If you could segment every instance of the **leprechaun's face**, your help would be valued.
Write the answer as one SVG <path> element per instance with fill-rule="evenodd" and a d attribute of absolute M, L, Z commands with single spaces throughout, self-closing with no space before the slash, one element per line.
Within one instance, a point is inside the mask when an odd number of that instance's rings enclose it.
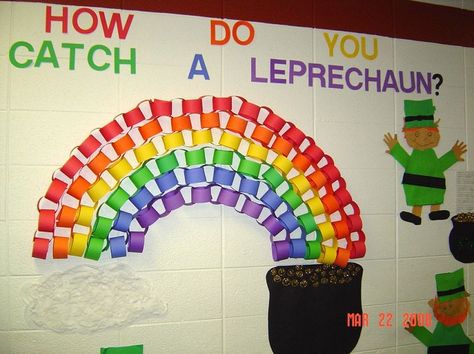
<path fill-rule="evenodd" d="M 437 320 L 447 326 L 451 326 L 462 323 L 464 322 L 468 314 L 470 309 L 470 305 L 469 301 L 467 297 L 460 298 L 448 301 L 440 302 L 438 298 L 430 300 L 429 304 L 433 309 L 434 315 Z"/>
<path fill-rule="evenodd" d="M 438 128 L 410 128 L 405 130 L 404 131 L 406 140 L 408 145 L 414 149 L 424 151 L 422 150 L 430 149 L 435 147 L 439 144 L 440 136 Z"/>

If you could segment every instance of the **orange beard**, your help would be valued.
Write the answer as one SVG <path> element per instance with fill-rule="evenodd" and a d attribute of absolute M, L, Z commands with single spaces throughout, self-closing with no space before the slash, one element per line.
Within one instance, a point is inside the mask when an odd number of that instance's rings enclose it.
<path fill-rule="evenodd" d="M 463 298 L 454 300 L 441 303 L 436 299 L 433 306 L 433 310 L 435 318 L 441 323 L 446 326 L 453 326 L 464 322 L 469 312 L 470 308 L 470 304 L 467 298 Z"/>

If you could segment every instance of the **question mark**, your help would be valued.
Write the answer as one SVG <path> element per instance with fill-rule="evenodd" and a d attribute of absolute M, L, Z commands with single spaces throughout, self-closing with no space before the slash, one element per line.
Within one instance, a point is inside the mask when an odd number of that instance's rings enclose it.
<path fill-rule="evenodd" d="M 443 78 L 441 74 L 437 73 L 432 76 L 433 80 L 439 79 L 438 80 L 435 86 L 436 89 L 437 90 L 439 89 L 443 82 Z M 439 94 L 438 90 L 437 92 L 436 90 L 435 94 L 437 97 Z"/>

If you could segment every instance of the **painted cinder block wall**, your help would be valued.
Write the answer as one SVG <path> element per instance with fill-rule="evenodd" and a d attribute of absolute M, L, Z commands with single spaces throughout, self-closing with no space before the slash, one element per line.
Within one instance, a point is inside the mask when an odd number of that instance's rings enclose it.
<path fill-rule="evenodd" d="M 365 258 L 357 261 L 364 269 L 362 296 L 364 309 L 370 316 L 370 327 L 364 328 L 355 353 L 424 353 L 426 349 L 400 327 L 403 312 L 428 312 L 427 300 L 435 295 L 434 274 L 464 266 L 452 258 L 447 245 L 450 222 L 426 223 L 417 228 L 400 221 L 397 214 L 406 207 L 400 181 L 403 171 L 384 151 L 383 134 L 388 131 L 400 133 L 403 122 L 403 100 L 414 96 L 390 92 L 384 93 L 310 88 L 304 80 L 288 85 L 256 84 L 248 80 L 248 63 L 241 58 L 257 57 L 260 72 L 268 70 L 268 58 L 296 59 L 308 63 L 336 64 L 385 69 L 442 72 L 445 79 L 440 96 L 434 98 L 442 134 L 438 152 L 447 151 L 457 139 L 466 141 L 470 148 L 465 160 L 447 172 L 446 207 L 455 212 L 456 171 L 474 171 L 474 48 L 378 36 L 379 56 L 373 64 L 360 58 L 349 61 L 339 53 L 329 57 L 323 33 L 344 35 L 343 31 L 254 23 L 257 35 L 253 45 L 244 47 L 231 43 L 225 46 L 209 46 L 209 18 L 192 16 L 120 10 L 124 14 L 133 13 L 136 19 L 125 42 L 112 38 L 106 42 L 111 47 L 137 47 L 137 75 L 115 74 L 111 71 L 98 72 L 90 69 L 84 56 L 78 57 L 75 70 L 68 70 L 68 57 L 60 53 L 60 67 L 16 68 L 9 63 L 8 52 L 12 43 L 23 39 L 38 44 L 47 38 L 55 42 L 102 43 L 105 39 L 97 32 L 86 36 L 71 32 L 66 36 L 57 31 L 44 34 L 45 4 L 0 1 L 0 353 L 62 353 L 98 353 L 100 347 L 144 343 L 146 353 L 271 353 L 267 338 L 268 294 L 264 280 L 265 273 L 273 265 L 267 234 L 252 220 L 225 208 L 204 205 L 182 209 L 157 223 L 148 237 L 144 253 L 120 259 L 153 283 L 157 293 L 168 303 L 169 311 L 164 317 L 139 322 L 129 327 L 84 335 L 72 333 L 60 334 L 36 328 L 25 319 L 22 293 L 25 286 L 52 272 L 68 269 L 88 261 L 80 259 L 38 261 L 31 258 L 31 240 L 37 221 L 36 203 L 49 184 L 51 173 L 66 160 L 70 152 L 92 129 L 104 125 L 119 113 L 128 111 L 144 98 L 194 98 L 204 95 L 226 96 L 240 95 L 252 102 L 270 107 L 279 115 L 292 121 L 333 157 L 362 211 L 368 251 Z M 188 79 L 190 63 L 196 52 L 203 55 L 212 80 Z M 429 2 L 474 10 L 473 0 Z M 381 328 L 378 324 L 379 313 L 392 313 L 393 327 Z M 467 290 L 474 291 L 474 267 L 465 265 Z M 474 326 L 471 317 L 466 324 L 466 332 L 474 339 Z M 117 260 L 104 259 L 97 265 L 113 263 Z M 117 10 L 103 9 L 107 14 Z"/>

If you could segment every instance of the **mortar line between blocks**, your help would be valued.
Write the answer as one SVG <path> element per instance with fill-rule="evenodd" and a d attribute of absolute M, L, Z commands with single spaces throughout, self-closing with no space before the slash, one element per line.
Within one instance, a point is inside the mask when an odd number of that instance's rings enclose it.
<path fill-rule="evenodd" d="M 225 287 L 224 283 L 225 279 L 224 273 L 225 241 L 225 226 L 222 207 L 221 205 L 221 317 L 222 321 L 221 326 L 221 334 L 222 338 L 221 342 L 222 348 L 222 353 L 224 353 L 225 347 L 225 333 L 226 329 L 225 322 Z"/>
<path fill-rule="evenodd" d="M 221 230 L 221 252 L 220 256 L 221 262 L 221 298 L 220 296 L 221 304 L 221 353 L 225 353 L 225 333 L 226 329 L 225 322 L 225 314 L 224 291 L 224 250 L 225 246 L 224 242 L 225 238 L 225 229 L 223 213 L 223 208 L 224 207 L 220 206 Z M 220 52 L 221 61 L 220 74 L 220 96 L 223 97 L 224 85 L 224 49 L 221 45 Z M 224 6 L 223 1 L 221 6 Z"/>
<path fill-rule="evenodd" d="M 467 63 L 466 59 L 467 53 L 467 48 L 463 48 L 463 57 L 464 79 L 464 117 L 465 129 L 466 134 L 465 136 L 466 140 L 466 144 L 469 148 L 470 141 L 469 140 L 468 127 L 469 129 L 468 116 L 468 86 L 467 67 Z M 466 171 L 469 171 L 471 160 L 470 162 L 469 156 L 468 154 L 465 162 L 466 164 Z"/>
<path fill-rule="evenodd" d="M 117 81 L 116 94 L 116 102 L 115 107 L 116 105 L 116 110 L 114 114 L 118 114 L 119 111 L 120 113 L 121 84 L 121 75 L 118 75 Z M 118 335 L 119 344 L 124 346 L 123 337 L 123 333 L 125 329 L 126 328 L 119 328 Z M 120 40 L 118 44 L 118 45 L 121 50 L 122 48 L 122 44 Z M 122 15 L 124 11 L 122 8 L 120 11 L 121 15 Z"/>
<path fill-rule="evenodd" d="M 397 216 L 397 212 L 399 209 L 398 194 L 399 190 L 399 186 L 395 178 L 394 184 L 395 192 L 395 235 L 396 239 L 395 246 L 395 314 L 396 318 L 399 318 L 399 298 L 398 294 L 399 284 L 399 256 L 400 258 L 399 249 L 399 224 Z M 396 132 L 397 118 L 397 96 L 394 92 L 393 97 L 393 124 L 394 132 Z M 396 51 L 397 53 L 397 43 L 396 39 L 392 39 L 393 51 L 393 65 L 394 69 L 398 69 Z M 395 332 L 395 348 L 398 353 L 399 339 L 399 329 L 396 325 Z M 394 161 L 395 165 L 395 176 L 398 176 L 398 166 Z"/>
<path fill-rule="evenodd" d="M 468 147 L 470 143 L 469 141 L 468 126 L 469 128 L 468 117 L 468 93 L 467 62 L 466 58 L 467 54 L 467 49 L 463 47 L 463 57 L 464 79 L 464 115 L 465 133 L 466 131 L 465 138 L 466 144 Z M 465 271 L 466 276 L 467 274 L 466 281 L 467 284 L 471 284 L 470 274 L 469 270 L 469 266 L 466 266 Z M 471 331 L 472 321 L 469 315 L 467 321 L 467 332 L 468 336 Z M 465 164 L 466 171 L 469 171 L 470 161 L 468 153 L 467 155 L 466 153 Z M 457 204 L 457 190 L 456 192 L 456 209 L 457 213 L 461 212 Z"/>
<path fill-rule="evenodd" d="M 7 268 L 6 270 L 8 287 L 7 294 L 7 304 L 8 308 L 7 319 L 7 333 L 10 333 L 11 315 L 11 301 L 9 292 L 10 290 L 10 243 L 9 241 L 10 235 L 8 206 L 9 204 L 9 188 L 6 187 L 9 185 L 10 161 L 10 149 L 9 145 L 10 135 L 11 90 L 11 72 L 12 68 L 9 62 L 7 65 L 7 84 L 6 107 L 6 114 L 5 149 L 5 169 L 4 173 L 5 183 L 3 187 L 3 190 L 5 198 L 5 220 L 6 236 L 5 234 L 7 249 L 6 248 Z M 11 44 L 13 28 L 13 10 L 14 4 L 11 2 L 10 13 L 10 32 L 8 38 L 9 44 Z"/>
<path fill-rule="evenodd" d="M 5 169 L 4 173 L 5 183 L 3 187 L 3 191 L 5 196 L 5 217 L 7 245 L 7 275 L 10 276 L 10 266 L 9 261 L 10 257 L 9 242 L 9 215 L 8 211 L 9 199 L 8 191 L 10 167 L 10 148 L 9 144 L 10 136 L 11 103 L 11 72 L 12 68 L 9 62 L 8 64 L 7 73 L 7 80 L 6 111 L 7 117 L 6 115 L 5 148 Z M 10 24 L 9 43 L 11 43 L 13 28 L 13 10 L 15 4 L 11 3 L 10 12 Z M 8 303 L 10 308 L 9 301 Z"/>

